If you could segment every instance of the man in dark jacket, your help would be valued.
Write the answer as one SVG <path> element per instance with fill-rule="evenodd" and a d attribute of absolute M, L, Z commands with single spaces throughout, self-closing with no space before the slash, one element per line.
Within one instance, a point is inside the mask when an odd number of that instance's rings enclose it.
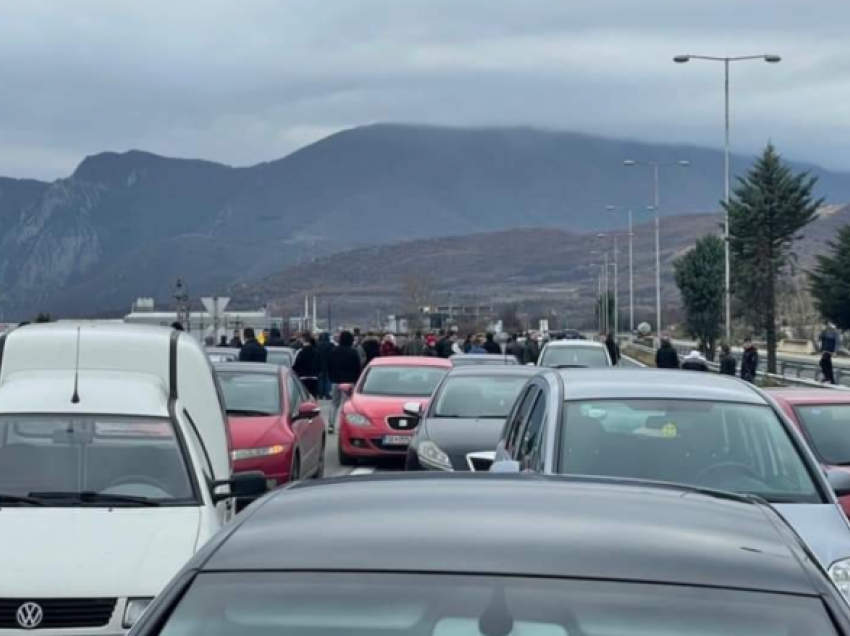
<path fill-rule="evenodd" d="M 381 353 L 380 349 L 381 345 L 375 333 L 369 332 L 362 342 L 361 346 L 365 353 L 367 364 L 376 358 L 380 357 Z"/>
<path fill-rule="evenodd" d="M 741 378 L 747 382 L 754 383 L 756 378 L 759 360 L 758 351 L 753 342 L 748 339 L 744 344 L 744 351 L 742 355 L 740 374 Z"/>
<path fill-rule="evenodd" d="M 403 355 L 408 356 L 421 356 L 425 346 L 425 343 L 422 331 L 417 331 L 412 339 L 407 342 L 403 349 Z"/>
<path fill-rule="evenodd" d="M 536 334 L 529 334 L 524 348 L 523 357 L 523 363 L 527 365 L 532 364 L 536 365 L 538 362 L 540 354 L 540 349 Z"/>
<path fill-rule="evenodd" d="M 280 329 L 276 327 L 272 327 L 269 332 L 269 336 L 265 343 L 265 346 L 270 347 L 286 347 L 287 345 L 286 341 L 282 337 Z"/>
<path fill-rule="evenodd" d="M 735 376 L 737 375 L 737 361 L 734 355 L 732 354 L 730 346 L 724 343 L 721 348 L 720 373 L 724 375 Z"/>
<path fill-rule="evenodd" d="M 332 408 L 329 426 L 331 434 L 335 431 L 337 421 L 345 396 L 339 388 L 341 384 L 356 384 L 362 370 L 360 356 L 354 348 L 354 338 L 352 332 L 344 331 L 340 334 L 338 346 L 330 353 L 328 364 L 328 373 L 332 386 Z"/>
<path fill-rule="evenodd" d="M 820 366 L 822 373 L 824 382 L 834 385 L 836 384 L 832 356 L 838 351 L 840 343 L 840 336 L 832 323 L 827 323 L 826 328 L 822 333 L 820 339 L 822 357 L 821 355 Z"/>
<path fill-rule="evenodd" d="M 311 395 L 315 397 L 318 393 L 318 378 L 321 368 L 321 363 L 315 340 L 309 332 L 305 332 L 302 336 L 302 346 L 298 352 L 292 367 L 293 372 L 297 375 Z"/>
<path fill-rule="evenodd" d="M 232 339 L 230 341 L 230 347 L 233 348 L 241 349 L 243 345 L 243 340 L 240 334 L 239 330 L 234 330 Z M 248 330 L 246 328 L 245 333 L 245 337 L 247 340 L 247 334 Z"/>
<path fill-rule="evenodd" d="M 246 328 L 244 331 L 244 336 L 246 340 L 240 351 L 239 358 L 240 362 L 254 362 L 263 363 L 267 362 L 267 350 L 256 338 L 255 332 L 253 328 Z"/>
<path fill-rule="evenodd" d="M 662 338 L 661 346 L 656 353 L 656 367 L 662 369 L 679 369 L 680 367 L 678 354 L 669 338 Z"/>
<path fill-rule="evenodd" d="M 493 333 L 488 332 L 486 335 L 486 339 L 483 345 L 483 347 L 488 354 L 497 355 L 503 355 L 503 352 L 499 344 L 495 342 Z"/>
<path fill-rule="evenodd" d="M 517 335 L 512 335 L 507 346 L 506 353 L 514 356 L 517 360 L 519 364 L 523 364 L 524 348 Z"/>
<path fill-rule="evenodd" d="M 335 347 L 334 343 L 331 341 L 330 334 L 326 332 L 322 332 L 319 337 L 319 341 L 317 349 L 319 356 L 320 365 L 319 384 L 318 390 L 320 399 L 330 399 L 331 395 L 331 384 L 328 373 L 330 356 Z"/>
<path fill-rule="evenodd" d="M 606 338 L 605 345 L 612 363 L 614 366 L 618 365 L 621 357 L 620 348 L 612 333 L 609 333 Z"/>

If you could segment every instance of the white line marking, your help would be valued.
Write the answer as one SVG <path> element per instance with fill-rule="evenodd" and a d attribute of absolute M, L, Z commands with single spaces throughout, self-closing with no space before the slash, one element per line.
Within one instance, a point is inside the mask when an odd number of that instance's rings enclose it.
<path fill-rule="evenodd" d="M 376 469 L 373 467 L 359 467 L 361 468 L 356 468 L 349 473 L 350 476 L 354 476 L 369 475 L 375 473 Z"/>

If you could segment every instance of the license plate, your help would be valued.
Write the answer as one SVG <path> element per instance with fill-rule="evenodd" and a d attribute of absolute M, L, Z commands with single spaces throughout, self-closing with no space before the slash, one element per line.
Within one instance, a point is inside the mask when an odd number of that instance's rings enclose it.
<path fill-rule="evenodd" d="M 383 440 L 383 444 L 389 446 L 408 446 L 410 443 L 411 437 L 405 436 L 385 436 Z"/>

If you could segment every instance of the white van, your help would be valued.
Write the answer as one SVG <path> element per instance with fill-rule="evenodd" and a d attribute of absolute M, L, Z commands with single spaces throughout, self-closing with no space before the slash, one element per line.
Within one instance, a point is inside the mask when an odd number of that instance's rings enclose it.
<path fill-rule="evenodd" d="M 235 514 L 234 496 L 257 497 L 266 487 L 262 475 L 232 476 L 227 421 L 215 376 L 203 350 L 189 335 L 163 328 L 93 323 L 24 326 L 0 338 L 0 625 L 0 634 L 31 630 L 50 635 L 109 635 L 126 633 L 150 601 L 197 550 Z"/>

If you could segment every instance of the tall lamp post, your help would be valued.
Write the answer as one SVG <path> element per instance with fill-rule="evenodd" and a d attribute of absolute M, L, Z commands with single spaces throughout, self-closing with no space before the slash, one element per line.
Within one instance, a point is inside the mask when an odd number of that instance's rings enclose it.
<path fill-rule="evenodd" d="M 762 55 L 731 57 L 718 57 L 694 55 L 680 55 L 673 58 L 675 63 L 683 64 L 688 63 L 692 60 L 715 62 L 723 62 L 725 70 L 725 138 L 724 159 L 725 163 L 724 178 L 725 184 L 724 197 L 727 207 L 731 199 L 731 159 L 730 152 L 731 118 L 730 104 L 731 100 L 730 81 L 731 63 L 758 60 L 773 64 L 781 62 L 781 57 L 777 55 Z M 730 235 L 728 209 L 725 214 L 725 302 L 726 338 L 727 342 L 731 342 L 731 276 Z"/>
<path fill-rule="evenodd" d="M 638 160 L 627 160 L 623 162 L 626 167 L 645 166 L 650 167 L 653 171 L 653 196 L 654 204 L 652 208 L 655 212 L 655 245 L 656 267 L 656 331 L 659 337 L 662 331 L 661 312 L 661 272 L 660 249 L 660 213 L 659 172 L 661 167 L 669 166 L 690 167 L 690 162 L 685 160 L 662 162 Z"/>
<path fill-rule="evenodd" d="M 596 236 L 601 239 L 613 237 L 613 261 L 614 275 L 613 292 L 614 296 L 613 307 L 613 330 L 615 334 L 619 334 L 619 310 L 620 306 L 619 301 L 619 239 L 620 235 L 615 233 L 601 233 Z"/>
<path fill-rule="evenodd" d="M 633 224 L 633 212 L 631 208 L 626 208 L 611 205 L 606 207 L 609 212 L 628 211 L 628 234 L 629 256 L 629 306 L 630 328 L 630 333 L 634 333 L 635 328 L 634 317 L 634 280 L 633 257 L 633 241 L 634 237 Z"/>

